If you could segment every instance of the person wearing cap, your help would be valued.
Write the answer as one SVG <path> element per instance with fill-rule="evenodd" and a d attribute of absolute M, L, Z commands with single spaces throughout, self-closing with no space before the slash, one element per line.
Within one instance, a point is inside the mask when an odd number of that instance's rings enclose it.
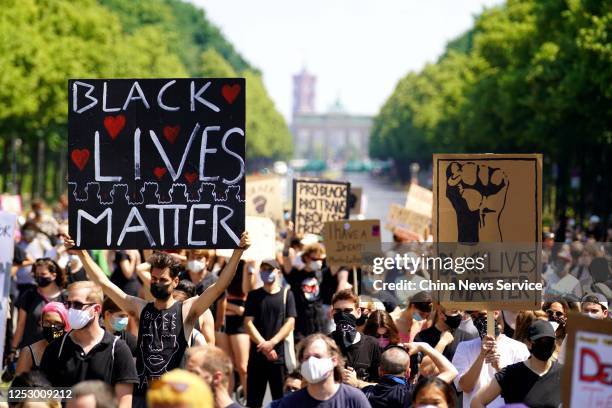
<path fill-rule="evenodd" d="M 148 408 L 214 408 L 213 396 L 209 387 L 198 375 L 182 369 L 174 369 L 161 376 L 160 379 L 153 381 L 147 393 Z"/>
<path fill-rule="evenodd" d="M 297 315 L 295 325 L 294 334 L 296 342 L 298 342 L 309 335 L 318 332 L 323 332 L 326 325 L 322 302 L 322 280 L 324 264 L 323 262 L 325 254 L 324 249 L 321 244 L 315 243 L 306 246 L 300 256 L 296 258 L 299 262 L 290 263 L 289 258 L 285 256 L 282 267 L 285 279 L 290 286 L 295 300 Z"/>
<path fill-rule="evenodd" d="M 506 404 L 517 403 L 523 403 L 532 408 L 556 408 L 561 405 L 560 385 L 563 366 L 553 359 L 555 347 L 555 333 L 551 323 L 543 320 L 536 320 L 530 326 L 528 332 L 528 346 L 531 356 L 525 361 L 510 365 L 499 371 L 488 385 L 480 390 L 471 402 L 471 408 L 485 408 L 491 402 L 501 395 Z"/>
<path fill-rule="evenodd" d="M 245 326 L 251 340 L 251 344 L 247 374 L 247 406 L 254 408 L 262 407 L 266 387 L 269 383 L 272 399 L 280 399 L 283 395 L 283 386 L 285 370 L 284 340 L 294 328 L 296 313 L 294 297 L 292 291 L 288 288 L 282 289 L 280 285 L 281 274 L 279 264 L 274 260 L 266 260 L 261 263 L 260 274 L 264 286 L 249 292 L 245 304 Z"/>
<path fill-rule="evenodd" d="M 581 301 L 581 309 L 582 313 L 589 316 L 593 318 L 602 320 L 608 318 L 608 303 L 606 297 L 598 293 L 592 293 L 584 296 Z"/>

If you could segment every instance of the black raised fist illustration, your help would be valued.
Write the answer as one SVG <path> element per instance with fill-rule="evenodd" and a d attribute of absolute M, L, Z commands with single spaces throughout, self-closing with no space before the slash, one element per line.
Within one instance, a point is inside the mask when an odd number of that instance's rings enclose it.
<path fill-rule="evenodd" d="M 490 242 L 499 242 L 503 240 L 500 224 L 500 217 L 504 208 L 509 181 L 507 176 L 501 169 L 471 162 L 452 162 L 448 167 L 446 173 L 447 182 L 446 195 L 454 207 L 457 217 L 458 242 L 479 242 L 484 239 Z"/>
<path fill-rule="evenodd" d="M 259 214 L 263 214 L 265 210 L 265 208 L 267 201 L 265 197 L 260 195 L 261 196 L 256 196 L 252 201 L 256 211 Z"/>

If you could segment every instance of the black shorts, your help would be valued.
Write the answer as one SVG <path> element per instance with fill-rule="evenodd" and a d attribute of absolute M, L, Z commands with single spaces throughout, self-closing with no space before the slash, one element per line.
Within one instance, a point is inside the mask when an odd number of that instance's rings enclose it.
<path fill-rule="evenodd" d="M 246 330 L 244 324 L 244 316 L 230 315 L 225 315 L 225 333 L 228 335 L 241 334 L 245 334 Z"/>

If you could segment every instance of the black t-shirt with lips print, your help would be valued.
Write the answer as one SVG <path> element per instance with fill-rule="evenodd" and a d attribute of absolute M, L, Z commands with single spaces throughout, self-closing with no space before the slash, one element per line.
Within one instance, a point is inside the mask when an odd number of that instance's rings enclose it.
<path fill-rule="evenodd" d="M 183 367 L 185 352 L 188 346 L 184 331 L 182 310 L 183 302 L 176 302 L 169 309 L 157 310 L 152 302 L 146 305 L 140 316 L 136 363 L 138 378 L 139 382 L 134 391 L 134 395 L 143 395 L 146 391 L 152 380 L 158 378 L 165 373 L 173 369 Z"/>

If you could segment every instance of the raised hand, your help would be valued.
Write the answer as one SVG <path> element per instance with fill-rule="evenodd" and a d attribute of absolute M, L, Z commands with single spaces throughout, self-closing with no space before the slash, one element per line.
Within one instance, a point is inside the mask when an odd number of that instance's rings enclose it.
<path fill-rule="evenodd" d="M 239 248 L 245 250 L 249 248 L 251 244 L 251 240 L 248 232 L 246 231 L 244 231 L 241 235 L 240 241 L 239 244 Z"/>

